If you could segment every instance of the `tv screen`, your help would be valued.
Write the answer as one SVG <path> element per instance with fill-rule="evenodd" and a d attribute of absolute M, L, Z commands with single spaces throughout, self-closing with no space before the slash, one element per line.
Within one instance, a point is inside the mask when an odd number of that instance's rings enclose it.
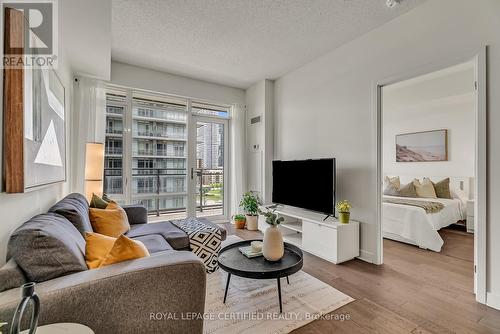
<path fill-rule="evenodd" d="M 273 161 L 273 184 L 272 201 L 275 203 L 293 206 L 327 214 L 334 214 L 335 192 L 335 159 L 318 159 L 315 160 L 277 161 Z"/>

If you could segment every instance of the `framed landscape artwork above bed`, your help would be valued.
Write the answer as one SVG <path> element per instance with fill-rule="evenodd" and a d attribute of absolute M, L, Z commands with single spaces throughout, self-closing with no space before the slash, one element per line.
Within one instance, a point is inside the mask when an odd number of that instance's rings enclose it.
<path fill-rule="evenodd" d="M 448 129 L 427 131 L 411 133 L 396 135 L 396 162 L 418 162 L 441 161 L 448 161 Z"/>

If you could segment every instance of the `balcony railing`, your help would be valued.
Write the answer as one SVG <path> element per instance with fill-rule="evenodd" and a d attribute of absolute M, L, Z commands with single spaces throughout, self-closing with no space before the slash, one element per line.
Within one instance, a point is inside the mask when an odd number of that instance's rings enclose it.
<path fill-rule="evenodd" d="M 161 131 L 152 131 L 138 130 L 134 132 L 134 136 L 148 137 L 152 137 L 170 139 L 178 139 L 185 140 L 186 138 L 186 134 L 184 133 L 176 133 Z"/>
<path fill-rule="evenodd" d="M 106 147 L 105 150 L 105 154 L 110 155 L 121 155 L 123 153 L 123 149 L 120 147 Z"/>
<path fill-rule="evenodd" d="M 163 181 L 170 177 L 178 177 L 183 178 L 187 177 L 187 172 L 185 168 L 132 168 L 132 178 L 144 178 L 142 186 L 134 188 L 132 197 L 134 202 L 147 202 L 148 213 L 158 216 L 162 214 L 172 213 L 185 211 L 186 207 L 165 208 L 165 196 L 169 196 L 169 194 L 184 193 L 187 191 L 187 180 L 180 185 L 176 184 L 170 184 Z M 219 169 L 208 170 L 204 169 L 197 169 L 192 172 L 197 177 L 196 210 L 199 212 L 209 209 L 223 209 L 223 171 Z M 104 192 L 112 194 L 122 194 L 124 190 L 120 187 L 110 187 L 117 184 L 114 180 L 119 179 L 120 186 L 122 182 L 122 169 L 108 168 L 104 168 Z M 185 195 L 180 195 L 183 199 Z"/>
<path fill-rule="evenodd" d="M 133 150 L 133 155 L 149 156 L 153 156 L 154 154 L 153 150 L 151 149 L 137 149 Z"/>
<path fill-rule="evenodd" d="M 104 192 L 107 194 L 123 194 L 123 189 L 122 168 L 104 168 Z"/>
<path fill-rule="evenodd" d="M 106 111 L 109 114 L 117 114 L 122 115 L 123 113 L 123 108 L 121 107 L 107 106 Z"/>
<path fill-rule="evenodd" d="M 224 171 L 221 169 L 206 169 L 200 168 L 196 170 L 197 181 L 196 196 L 197 211 L 202 212 L 206 209 L 223 209 L 224 197 Z"/>
<path fill-rule="evenodd" d="M 123 129 L 119 129 L 108 127 L 106 129 L 106 134 L 121 134 L 123 133 Z"/>
<path fill-rule="evenodd" d="M 167 111 L 151 109 L 143 108 L 133 108 L 133 116 L 148 118 L 152 118 L 156 119 L 178 121 L 186 121 L 187 117 L 185 112 L 173 111 Z"/>

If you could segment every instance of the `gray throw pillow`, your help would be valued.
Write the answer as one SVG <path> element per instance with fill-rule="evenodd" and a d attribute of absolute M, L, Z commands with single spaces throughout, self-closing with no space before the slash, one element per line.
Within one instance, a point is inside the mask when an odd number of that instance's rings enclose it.
<path fill-rule="evenodd" d="M 77 272 L 83 271 L 88 269 L 84 258 L 85 248 L 85 240 L 75 227 L 66 218 L 54 213 L 48 213 L 35 216 L 14 231 L 10 238 L 8 245 L 8 252 L 25 274 L 29 281 L 40 282 L 61 276 Z"/>
<path fill-rule="evenodd" d="M 21 270 L 13 259 L 10 259 L 5 265 L 0 268 L 0 292 L 19 287 L 23 284 L 27 282 L 26 278 Z"/>

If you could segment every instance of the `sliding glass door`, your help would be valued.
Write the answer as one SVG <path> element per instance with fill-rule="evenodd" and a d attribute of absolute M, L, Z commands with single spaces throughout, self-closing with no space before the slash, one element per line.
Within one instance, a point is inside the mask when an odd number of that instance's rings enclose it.
<path fill-rule="evenodd" d="M 208 216 L 218 219 L 227 218 L 227 156 L 226 151 L 228 143 L 227 128 L 229 113 L 229 107 L 211 105 L 186 99 L 128 89 L 110 88 L 107 95 L 104 191 L 111 198 L 122 204 L 143 204 L 148 210 L 149 214 L 167 219 L 180 219 L 189 216 Z"/>
<path fill-rule="evenodd" d="M 197 217 L 210 217 L 213 219 L 222 219 L 227 217 L 227 184 L 226 180 L 228 155 L 227 154 L 227 125 L 228 121 L 223 119 L 216 119 L 200 116 L 194 116 L 193 121 L 196 131 L 196 140 L 192 142 L 196 145 L 195 154 L 196 156 L 193 176 L 197 179 L 193 183 L 195 188 L 192 192 L 196 199 L 196 208 L 195 213 Z"/>

